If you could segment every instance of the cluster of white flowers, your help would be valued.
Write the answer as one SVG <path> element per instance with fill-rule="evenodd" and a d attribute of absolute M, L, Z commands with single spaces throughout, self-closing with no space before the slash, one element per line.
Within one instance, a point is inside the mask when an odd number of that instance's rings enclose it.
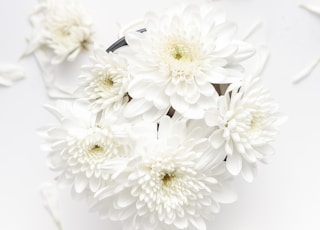
<path fill-rule="evenodd" d="M 247 73 L 241 62 L 253 56 L 255 50 L 253 46 L 245 42 L 235 39 L 235 25 L 227 20 L 224 14 L 210 5 L 197 4 L 174 8 L 160 15 L 148 14 L 144 19 L 143 30 L 128 32 L 123 40 L 120 40 L 108 49 L 109 52 L 98 50 L 91 59 L 91 64 L 83 67 L 82 84 L 83 96 L 74 102 L 61 102 L 54 106 L 46 107 L 60 122 L 45 128 L 45 148 L 49 153 L 49 161 L 52 169 L 59 172 L 59 181 L 71 184 L 73 193 L 85 197 L 92 202 L 93 209 L 112 220 L 123 221 L 123 229 L 206 229 L 206 222 L 214 217 L 220 210 L 220 204 L 235 202 L 236 195 L 231 187 L 232 178 L 241 173 L 246 181 L 253 181 L 258 162 L 264 163 L 273 152 L 270 144 L 274 141 L 281 118 L 278 112 L 278 108 L 269 93 L 261 84 L 260 78 Z"/>

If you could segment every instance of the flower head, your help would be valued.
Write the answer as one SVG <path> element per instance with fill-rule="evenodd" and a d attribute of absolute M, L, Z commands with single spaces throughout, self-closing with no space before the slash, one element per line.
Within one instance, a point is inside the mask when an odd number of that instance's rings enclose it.
<path fill-rule="evenodd" d="M 278 111 L 278 106 L 274 101 L 267 90 L 261 86 L 261 80 L 257 77 L 248 77 L 240 87 L 236 87 L 232 90 L 232 84 L 226 94 L 220 97 L 214 107 L 207 111 L 205 118 L 206 123 L 214 129 L 209 139 L 213 146 L 217 148 L 223 147 L 228 155 L 226 165 L 229 172 L 236 176 L 241 170 L 245 179 L 251 181 L 255 173 L 257 161 L 264 162 L 273 152 L 270 143 L 274 140 L 277 133 L 277 129 L 282 117 Z"/>
<path fill-rule="evenodd" d="M 110 178 L 110 174 L 101 171 L 101 167 L 104 163 L 109 162 L 123 160 L 130 157 L 131 141 L 129 137 L 129 129 L 127 124 L 121 121 L 120 117 L 108 114 L 105 118 L 103 115 L 99 122 L 96 122 L 97 114 L 91 113 L 87 103 L 81 102 L 77 102 L 73 104 L 59 102 L 56 107 L 46 106 L 58 119 L 60 123 L 56 125 L 49 126 L 46 130 L 46 148 L 49 152 L 49 161 L 53 170 L 59 171 L 61 180 L 68 180 L 72 184 L 76 193 L 84 193 L 90 196 L 106 183 Z"/>
<path fill-rule="evenodd" d="M 91 37 L 93 33 L 91 26 L 91 22 L 82 8 L 76 2 L 70 1 L 63 4 L 56 0 L 48 0 L 40 4 L 31 18 L 35 31 L 29 42 L 29 46 L 26 54 L 31 53 L 38 49 L 46 48 L 52 51 L 52 64 L 58 64 L 62 62 L 66 59 L 70 61 L 74 60 L 82 50 L 86 48 L 89 43 L 91 43 Z"/>
<path fill-rule="evenodd" d="M 129 75 L 127 69 L 127 64 L 125 59 L 119 55 L 115 53 L 107 53 L 101 50 L 96 50 L 95 56 L 90 58 L 92 63 L 93 64 L 86 66 L 83 68 L 85 72 L 81 77 L 83 80 L 83 85 L 85 96 L 92 104 L 93 110 L 98 111 L 110 108 L 114 110 L 118 109 L 129 100 L 127 93 L 127 89 L 129 80 Z"/>
<path fill-rule="evenodd" d="M 126 38 L 130 55 L 131 72 L 133 79 L 129 86 L 129 95 L 133 98 L 128 105 L 125 116 L 133 116 L 137 114 L 132 112 L 139 107 L 140 114 L 148 114 L 151 119 L 156 120 L 168 111 L 171 107 L 178 113 L 187 118 L 196 119 L 203 118 L 205 109 L 209 108 L 213 97 L 217 97 L 213 83 L 229 83 L 242 78 L 242 69 L 240 62 L 253 54 L 253 47 L 243 42 L 234 40 L 236 26 L 226 20 L 224 14 L 207 5 L 188 5 L 169 11 L 161 15 L 148 14 L 144 21 L 146 32 L 142 33 L 127 33 Z"/>
<path fill-rule="evenodd" d="M 134 163 L 129 164 L 113 176 L 116 185 L 103 188 L 96 194 L 96 209 L 102 214 L 108 215 L 111 219 L 124 221 L 124 229 L 205 229 L 205 219 L 210 218 L 220 211 L 220 203 L 234 202 L 235 196 L 224 183 L 227 177 L 223 160 L 224 156 L 218 152 L 213 150 L 206 138 L 201 138 L 201 127 L 197 127 L 191 132 L 187 132 L 188 128 L 185 121 L 174 121 L 164 116 L 160 121 L 156 135 L 146 132 L 146 139 L 142 139 L 144 147 L 136 149 L 135 154 L 138 158 Z"/>

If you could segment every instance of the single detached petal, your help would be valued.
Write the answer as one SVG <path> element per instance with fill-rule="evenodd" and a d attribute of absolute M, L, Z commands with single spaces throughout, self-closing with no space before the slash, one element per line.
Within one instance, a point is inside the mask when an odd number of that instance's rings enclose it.
<path fill-rule="evenodd" d="M 15 81 L 25 78 L 25 71 L 21 66 L 15 65 L 4 64 L 0 64 L 0 85 L 6 86 L 10 86 L 14 84 Z"/>

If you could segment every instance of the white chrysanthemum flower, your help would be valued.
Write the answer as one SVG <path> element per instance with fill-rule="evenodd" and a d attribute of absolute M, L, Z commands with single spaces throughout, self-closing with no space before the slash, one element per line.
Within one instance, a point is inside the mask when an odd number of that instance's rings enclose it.
<path fill-rule="evenodd" d="M 227 21 L 223 13 L 217 10 L 211 5 L 187 5 L 167 12 L 159 16 L 150 13 L 145 17 L 144 24 L 147 32 L 141 33 L 135 32 L 126 34 L 127 47 L 131 64 L 131 71 L 133 79 L 129 86 L 129 95 L 133 98 L 128 105 L 125 114 L 130 117 L 141 114 L 151 119 L 156 120 L 168 111 L 171 106 L 180 114 L 187 118 L 200 119 L 204 117 L 204 112 L 209 106 L 216 94 L 213 83 L 230 83 L 241 79 L 243 70 L 240 62 L 250 57 L 254 52 L 253 47 L 244 42 L 235 40 L 236 25 Z"/>
<path fill-rule="evenodd" d="M 63 2 L 63 3 L 56 0 L 41 1 L 41 2 L 30 19 L 34 27 L 34 35 L 29 40 L 29 46 L 26 51 L 25 55 L 32 53 L 38 49 L 49 48 L 52 52 L 52 64 L 59 64 L 65 60 L 72 61 L 76 58 L 81 51 L 86 48 L 89 43 L 91 43 L 91 37 L 93 33 L 91 26 L 92 24 L 86 13 L 84 11 L 81 6 L 74 1 Z"/>
<path fill-rule="evenodd" d="M 253 78 L 249 77 L 240 87 L 236 87 L 232 91 L 228 90 L 226 94 L 219 97 L 214 107 L 207 111 L 205 118 L 206 123 L 214 129 L 209 140 L 216 149 L 224 146 L 227 156 L 226 167 L 231 174 L 236 175 L 241 171 L 244 178 L 248 181 L 252 181 L 256 170 L 256 166 L 257 162 L 265 162 L 269 156 L 274 152 L 269 143 L 275 140 L 277 129 L 282 120 L 282 116 L 278 113 L 278 106 L 274 101 L 267 90 L 261 86 L 260 78 L 257 77 Z"/>
<path fill-rule="evenodd" d="M 83 80 L 83 86 L 86 99 L 91 102 L 92 108 L 96 111 L 105 110 L 103 109 L 110 108 L 114 110 L 118 110 L 124 104 L 128 102 L 129 98 L 128 99 L 127 89 L 129 81 L 129 75 L 127 69 L 127 63 L 125 59 L 119 55 L 115 53 L 107 53 L 103 50 L 96 50 L 94 57 L 91 57 L 92 64 L 83 67 L 85 73 L 81 77 Z"/>
<path fill-rule="evenodd" d="M 25 77 L 25 71 L 21 66 L 5 64 L 0 64 L 0 85 L 5 86 L 9 86 L 13 85 L 15 81 L 22 79 Z"/>
<path fill-rule="evenodd" d="M 88 104 L 80 101 L 73 104 L 65 102 L 61 102 L 55 107 L 47 106 L 48 110 L 56 116 L 60 123 L 56 125 L 49 126 L 46 130 L 46 142 L 45 147 L 49 153 L 49 162 L 53 170 L 61 172 L 60 177 L 61 181 L 68 181 L 73 187 L 76 194 L 84 194 L 89 195 L 97 191 L 100 187 L 105 185 L 110 178 L 110 174 L 101 171 L 101 167 L 104 163 L 109 162 L 122 160 L 126 162 L 126 158 L 129 158 L 131 153 L 131 140 L 129 133 L 128 125 L 121 121 L 120 116 L 110 114 L 101 117 L 100 121 L 97 122 L 97 115 L 90 112 Z"/>
<path fill-rule="evenodd" d="M 114 220 L 123 221 L 123 229 L 206 229 L 206 219 L 212 219 L 214 215 L 220 211 L 220 203 L 226 203 L 233 202 L 236 197 L 227 184 L 228 174 L 226 174 L 223 155 L 213 149 L 206 138 L 202 138 L 202 126 L 189 131 L 184 121 L 174 121 L 166 116 L 160 120 L 158 133 L 155 125 L 154 133 L 144 132 L 145 137 L 140 139 L 142 147 L 136 149 L 136 156 L 140 158 L 134 162 L 130 162 L 127 167 L 112 176 L 116 185 L 109 185 L 97 192 L 94 209 Z"/>

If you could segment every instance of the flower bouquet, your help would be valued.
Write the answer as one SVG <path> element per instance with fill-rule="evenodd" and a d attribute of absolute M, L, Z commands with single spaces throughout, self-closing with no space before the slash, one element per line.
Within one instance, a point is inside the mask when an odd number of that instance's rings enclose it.
<path fill-rule="evenodd" d="M 62 101 L 45 107 L 58 119 L 58 123 L 46 127 L 45 138 L 51 168 L 59 173 L 58 182 L 71 185 L 73 194 L 84 198 L 89 201 L 91 208 L 102 216 L 123 223 L 123 229 L 206 229 L 206 225 L 220 210 L 220 204 L 235 202 L 236 195 L 232 188 L 232 178 L 240 174 L 247 181 L 253 180 L 259 162 L 264 163 L 273 152 L 270 144 L 274 141 L 281 118 L 278 112 L 278 107 L 267 90 L 261 84 L 260 78 L 247 72 L 242 63 L 255 53 L 255 47 L 235 38 L 236 25 L 226 19 L 225 14 L 210 4 L 188 4 L 167 10 L 161 14 L 150 13 L 145 16 L 140 28 L 126 33 L 124 37 L 109 47 L 107 51 L 97 48 L 90 64 L 83 67 L 83 73 L 80 77 L 82 96 L 72 102 Z"/>

